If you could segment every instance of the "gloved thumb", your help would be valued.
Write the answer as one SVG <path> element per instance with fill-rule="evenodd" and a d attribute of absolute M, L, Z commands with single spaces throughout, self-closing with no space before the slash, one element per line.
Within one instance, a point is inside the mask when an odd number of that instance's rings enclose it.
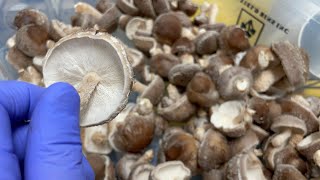
<path fill-rule="evenodd" d="M 32 115 L 29 130 L 24 169 L 25 179 L 57 179 L 61 180 L 68 179 L 94 179 L 94 174 L 88 162 L 83 155 L 81 146 L 79 122 L 80 101 L 79 96 L 75 89 L 72 86 L 65 83 L 57 83 L 48 88 L 41 97 Z"/>

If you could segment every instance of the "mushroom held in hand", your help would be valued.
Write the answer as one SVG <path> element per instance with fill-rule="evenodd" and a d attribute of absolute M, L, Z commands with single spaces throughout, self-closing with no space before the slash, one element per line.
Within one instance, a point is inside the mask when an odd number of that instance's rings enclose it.
<path fill-rule="evenodd" d="M 150 176 L 150 180 L 166 180 L 170 179 L 179 180 L 187 180 L 191 179 L 191 171 L 186 167 L 184 165 L 181 161 L 170 161 L 163 163 L 156 166 L 156 168 L 152 171 Z"/>
<path fill-rule="evenodd" d="M 252 115 L 255 112 L 248 108 L 247 109 L 245 102 L 241 101 L 226 101 L 226 102 L 220 105 L 213 106 L 212 109 L 211 122 L 215 127 L 221 131 L 226 135 L 230 137 L 240 137 L 245 134 L 246 131 L 248 127 L 248 123 L 252 123 Z"/>
<path fill-rule="evenodd" d="M 132 73 L 130 65 L 122 43 L 115 38 L 104 33 L 88 32 L 81 32 L 76 34 L 65 37 L 55 44 L 54 48 L 49 50 L 45 58 L 45 62 L 43 68 L 44 82 L 46 86 L 62 81 L 72 84 L 79 92 L 81 104 L 81 115 L 80 126 L 90 126 L 102 124 L 114 118 L 126 105 L 132 83 Z"/>
<path fill-rule="evenodd" d="M 272 142 L 273 146 L 278 147 L 283 144 L 290 138 L 292 134 L 298 134 L 305 135 L 307 131 L 307 129 L 304 121 L 294 116 L 290 115 L 282 115 L 273 120 L 273 124 L 271 126 L 271 130 L 278 133 L 272 140 Z"/>

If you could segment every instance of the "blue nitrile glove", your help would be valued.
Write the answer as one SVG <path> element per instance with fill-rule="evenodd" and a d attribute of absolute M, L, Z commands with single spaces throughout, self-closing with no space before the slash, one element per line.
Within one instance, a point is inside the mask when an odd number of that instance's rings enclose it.
<path fill-rule="evenodd" d="M 22 82 L 10 81 L 2 81 L 0 84 L 0 179 L 9 180 L 23 179 L 30 180 L 38 179 L 45 180 L 55 179 L 60 180 L 69 180 L 94 179 L 94 174 L 88 162 L 82 153 L 79 123 L 79 110 L 80 102 L 79 97 L 76 91 L 72 86 L 65 83 L 58 83 L 53 85 L 46 89 Z M 26 124 L 25 120 L 32 120 Z"/>

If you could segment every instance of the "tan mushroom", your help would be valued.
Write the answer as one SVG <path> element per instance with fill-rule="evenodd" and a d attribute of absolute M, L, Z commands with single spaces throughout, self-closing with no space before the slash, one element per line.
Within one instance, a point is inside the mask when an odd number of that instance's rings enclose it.
<path fill-rule="evenodd" d="M 134 16 L 138 14 L 139 13 L 139 9 L 135 6 L 134 1 L 135 0 L 117 0 L 116 5 L 117 3 L 117 6 L 120 10 L 126 14 Z"/>
<path fill-rule="evenodd" d="M 19 71 L 20 70 L 26 69 L 28 66 L 32 65 L 32 60 L 31 58 L 27 56 L 21 51 L 16 47 L 15 46 L 11 48 L 10 48 L 6 56 L 7 61 L 13 66 L 15 70 Z"/>
<path fill-rule="evenodd" d="M 219 169 L 211 169 L 210 171 L 206 171 L 202 173 L 202 176 L 203 180 L 225 180 L 225 169 L 223 168 Z"/>
<path fill-rule="evenodd" d="M 152 0 L 133 0 L 135 5 L 136 5 L 136 7 L 140 10 L 141 14 L 147 17 L 155 18 L 156 17 L 156 13 L 154 8 L 153 5 Z"/>
<path fill-rule="evenodd" d="M 129 176 L 129 180 L 149 180 L 149 177 L 151 173 L 154 169 L 155 167 L 153 165 L 147 163 L 143 163 L 136 165 L 134 168 L 133 167 Z"/>
<path fill-rule="evenodd" d="M 96 4 L 96 8 L 99 12 L 103 13 L 107 10 L 112 6 L 113 6 L 113 1 L 111 0 L 98 0 Z"/>
<path fill-rule="evenodd" d="M 103 124 L 105 125 L 101 125 L 92 127 L 84 128 L 83 133 L 83 141 L 82 141 L 85 152 L 90 153 L 102 154 L 106 155 L 110 153 L 111 153 L 112 149 L 111 144 L 110 146 L 108 135 L 109 137 L 110 129 L 109 124 Z"/>
<path fill-rule="evenodd" d="M 150 176 L 150 180 L 166 180 L 170 179 L 183 180 L 187 180 L 191 179 L 191 173 L 189 169 L 180 161 L 170 161 L 157 165 L 155 169 L 151 172 Z"/>
<path fill-rule="evenodd" d="M 282 165 L 278 165 L 275 171 L 273 176 L 273 180 L 307 180 L 307 178 L 295 168 L 291 165 L 287 165 L 283 164 Z"/>
<path fill-rule="evenodd" d="M 304 121 L 294 116 L 290 115 L 281 115 L 274 119 L 272 124 L 271 126 L 271 130 L 278 134 L 272 139 L 272 142 L 273 146 L 278 147 L 287 142 L 293 133 L 294 134 L 299 134 L 304 135 L 308 132 L 307 131 L 306 125 Z"/>
<path fill-rule="evenodd" d="M 104 33 L 88 32 L 82 32 L 65 37 L 57 42 L 54 48 L 50 49 L 45 58 L 45 62 L 43 67 L 44 81 L 47 87 L 56 82 L 67 82 L 71 84 L 78 90 L 81 101 L 81 117 L 80 126 L 91 126 L 104 123 L 114 118 L 126 105 L 132 83 L 132 73 L 130 65 L 122 43 L 115 38 Z"/>
<path fill-rule="evenodd" d="M 201 71 L 201 67 L 197 64 L 178 64 L 171 68 L 168 74 L 169 81 L 170 83 L 175 85 L 178 86 L 186 87 L 192 79 L 196 73 L 197 73 Z"/>
<path fill-rule="evenodd" d="M 308 101 L 310 108 L 315 115 L 316 116 L 318 117 L 320 114 L 320 98 L 312 96 L 313 97 L 307 97 L 306 100 Z"/>
<path fill-rule="evenodd" d="M 196 52 L 201 55 L 210 54 L 212 54 L 216 52 L 218 48 L 218 40 L 219 34 L 215 31 L 207 31 L 202 34 L 199 35 L 195 40 Z"/>
<path fill-rule="evenodd" d="M 211 118 L 210 120 L 213 125 L 222 132 L 229 137 L 240 137 L 244 135 L 249 126 L 248 126 L 252 121 L 252 114 L 254 114 L 254 111 L 246 107 L 246 106 L 245 102 L 241 101 L 227 101 L 220 105 L 216 105 L 212 107 L 212 113 Z"/>
<path fill-rule="evenodd" d="M 194 1 L 188 0 L 179 0 L 178 2 L 178 6 L 177 8 L 181 11 L 182 11 L 188 15 L 189 16 L 193 16 L 196 12 L 198 9 L 198 5 L 193 2 Z"/>
<path fill-rule="evenodd" d="M 95 179 L 113 180 L 116 178 L 115 169 L 113 164 L 110 158 L 107 156 L 96 154 L 88 154 L 86 157 L 93 170 L 95 174 Z"/>
<path fill-rule="evenodd" d="M 302 141 L 297 144 L 297 147 L 296 147 L 299 152 L 309 160 L 314 162 L 316 165 L 320 167 L 320 132 L 315 132 L 304 138 Z"/>

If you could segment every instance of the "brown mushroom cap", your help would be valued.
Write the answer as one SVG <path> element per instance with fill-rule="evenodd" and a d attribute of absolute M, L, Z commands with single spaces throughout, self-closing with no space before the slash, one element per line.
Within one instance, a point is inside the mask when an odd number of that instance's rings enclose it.
<path fill-rule="evenodd" d="M 193 174 L 195 174 L 197 170 L 197 161 L 198 143 L 196 139 L 191 135 L 187 133 L 180 129 L 174 130 L 168 129 L 165 133 L 162 139 L 161 147 L 163 151 L 164 155 L 166 161 L 170 161 L 177 160 L 182 161 L 186 167 L 187 167 L 191 170 Z"/>
<path fill-rule="evenodd" d="M 289 129 L 294 134 L 301 134 L 305 135 L 307 131 L 306 125 L 304 121 L 294 116 L 285 114 L 280 116 L 279 116 L 273 120 L 273 122 L 271 126 L 271 130 L 277 133 L 279 133 L 281 132 Z"/>
<path fill-rule="evenodd" d="M 148 85 L 143 92 L 143 93 L 140 94 L 140 98 L 146 98 L 150 100 L 153 105 L 157 105 L 161 100 L 162 96 L 163 97 L 165 90 L 165 84 L 163 80 L 160 76 L 156 75 L 154 78 Z"/>
<path fill-rule="evenodd" d="M 33 24 L 39 26 L 41 26 L 48 31 L 49 27 L 49 21 L 47 15 L 40 11 L 35 9 L 23 9 L 16 14 L 13 24 L 19 29 L 24 26 L 27 25 Z"/>
<path fill-rule="evenodd" d="M 116 4 L 119 9 L 126 14 L 133 16 L 135 16 L 135 15 L 139 14 L 139 10 L 135 5 L 133 1 L 134 0 L 117 0 Z"/>
<path fill-rule="evenodd" d="M 94 27 L 95 24 L 97 23 L 98 19 L 97 19 L 91 14 L 81 13 L 77 13 L 77 14 L 71 17 L 71 22 L 72 26 L 82 27 L 80 28 L 84 29 L 88 29 Z"/>
<path fill-rule="evenodd" d="M 218 41 L 219 33 L 218 33 L 215 31 L 206 31 L 206 32 L 200 35 L 195 39 L 196 51 L 198 54 L 203 55 L 208 54 L 212 54 L 216 52 L 218 48 Z"/>
<path fill-rule="evenodd" d="M 176 65 L 170 70 L 168 75 L 170 83 L 171 83 L 178 86 L 182 86 L 184 87 L 188 85 L 188 84 L 197 72 L 200 72 L 201 70 L 200 66 L 196 64 L 180 64 Z"/>
<path fill-rule="evenodd" d="M 162 107 L 159 103 L 158 110 L 158 114 L 169 121 L 181 122 L 185 121 L 195 113 L 196 107 L 192 104 L 189 101 L 186 95 L 184 95 L 175 102 L 165 107 Z"/>
<path fill-rule="evenodd" d="M 170 161 L 163 163 L 156 166 L 156 167 L 151 173 L 149 179 L 152 180 L 166 180 L 170 179 L 189 180 L 191 177 L 191 173 L 189 169 L 180 161 Z"/>
<path fill-rule="evenodd" d="M 307 134 L 309 134 L 311 133 L 319 130 L 319 121 L 318 119 L 311 110 L 306 107 L 303 106 L 292 100 L 288 99 L 284 99 L 280 102 L 282 110 L 283 113 L 292 115 L 297 117 L 305 122 L 307 129 Z"/>
<path fill-rule="evenodd" d="M 229 159 L 231 154 L 231 149 L 226 138 L 220 133 L 211 129 L 209 129 L 205 134 L 205 136 L 201 143 L 199 147 L 198 154 L 198 163 L 201 168 L 206 171 L 208 171 L 212 169 L 217 169 L 224 165 Z"/>
<path fill-rule="evenodd" d="M 184 12 L 180 11 L 176 11 L 171 13 L 174 13 L 175 17 L 176 15 L 180 21 L 182 25 L 182 26 L 187 28 L 192 27 L 192 22 L 189 16 L 187 16 Z"/>
<path fill-rule="evenodd" d="M 198 5 L 194 3 L 190 0 L 179 0 L 178 3 L 178 9 L 184 12 L 189 16 L 193 16 L 196 12 L 198 9 Z"/>
<path fill-rule="evenodd" d="M 168 0 L 152 0 L 153 7 L 157 15 L 158 15 L 169 12 L 171 9 L 170 4 Z"/>
<path fill-rule="evenodd" d="M 199 72 L 194 75 L 192 79 L 189 83 L 187 87 L 187 94 L 189 101 L 198 105 L 202 107 L 206 107 L 208 108 L 218 102 L 219 98 L 219 94 L 216 89 L 215 85 L 212 81 L 210 77 L 210 76 L 205 73 L 201 72 Z"/>
<path fill-rule="evenodd" d="M 224 180 L 225 178 L 225 172 L 224 168 L 220 169 L 211 169 L 210 171 L 206 171 L 202 173 L 202 176 L 203 180 Z"/>
<path fill-rule="evenodd" d="M 244 135 L 239 138 L 234 139 L 229 142 L 229 144 L 231 152 L 231 157 L 232 157 L 238 154 L 245 152 L 247 152 L 252 149 L 256 147 L 260 142 L 258 137 L 252 130 L 248 130 Z"/>
<path fill-rule="evenodd" d="M 306 137 L 296 145 L 298 146 L 296 147 L 299 152 L 309 160 L 312 160 L 313 158 L 314 153 L 319 150 L 320 150 L 320 132 L 315 132 Z"/>
<path fill-rule="evenodd" d="M 103 13 L 107 10 L 112 6 L 115 4 L 111 1 L 113 0 L 98 0 L 98 2 L 96 4 L 96 8 L 99 12 Z"/>
<path fill-rule="evenodd" d="M 176 40 L 173 44 L 171 48 L 172 48 L 171 53 L 177 55 L 181 55 L 186 53 L 190 53 L 191 55 L 195 50 L 195 46 L 193 42 L 194 41 L 192 41 L 185 37 L 183 37 L 179 38 L 177 41 Z"/>
<path fill-rule="evenodd" d="M 121 15 L 119 10 L 118 9 L 115 4 L 112 4 L 103 14 L 101 18 L 97 21 L 97 24 L 99 28 L 99 31 L 103 31 L 111 33 L 115 31 L 116 30 L 118 26 L 118 22 L 120 15 Z"/>
<path fill-rule="evenodd" d="M 250 48 L 250 43 L 245 31 L 239 27 L 235 25 L 233 26 L 229 26 L 224 28 L 221 32 L 219 39 L 219 44 L 220 48 L 228 54 L 234 55 L 239 52 L 244 51 Z"/>
<path fill-rule="evenodd" d="M 232 58 L 220 52 L 216 53 L 218 54 L 211 56 L 209 60 L 209 65 L 205 68 L 205 72 L 211 76 L 212 80 L 215 80 L 213 81 L 217 82 L 221 74 L 228 68 L 232 67 L 234 64 L 234 62 Z"/>
<path fill-rule="evenodd" d="M 171 13 L 164 13 L 157 17 L 157 18 L 155 21 L 153 29 L 153 36 L 161 43 L 168 44 L 170 45 L 178 39 L 180 38 L 182 29 L 182 25 L 179 19 L 175 14 Z"/>
<path fill-rule="evenodd" d="M 153 6 L 152 1 L 153 0 L 133 0 L 135 5 L 136 5 L 136 6 L 144 16 L 154 18 L 156 17 L 156 13 Z"/>
<path fill-rule="evenodd" d="M 106 166 L 105 165 L 106 157 L 98 154 L 88 154 L 86 157 L 86 158 L 91 166 L 93 170 L 95 175 L 95 179 L 104 179 L 105 175 L 105 170 Z"/>
<path fill-rule="evenodd" d="M 273 180 L 307 180 L 307 178 L 293 166 L 292 165 L 282 164 L 281 165 L 277 165 L 277 167 L 275 171 L 273 176 Z"/>
<path fill-rule="evenodd" d="M 248 69 L 241 67 L 231 67 L 223 72 L 220 76 L 217 82 L 217 85 L 219 93 L 222 98 L 226 100 L 235 99 L 240 99 L 245 97 L 250 91 L 251 87 L 253 83 L 253 78 L 251 73 Z"/>
<path fill-rule="evenodd" d="M 279 58 L 281 62 L 283 68 L 285 72 L 290 83 L 295 87 L 297 87 L 305 84 L 309 76 L 308 77 L 309 69 L 309 58 L 297 47 L 293 45 L 290 42 L 286 41 L 285 42 L 281 42 L 272 44 L 272 49 Z"/>
<path fill-rule="evenodd" d="M 18 71 L 22 69 L 24 69 L 31 65 L 32 65 L 32 60 L 31 58 L 27 56 L 15 46 L 11 48 L 10 48 L 7 54 L 7 56 L 6 58 L 11 65 Z"/>
<path fill-rule="evenodd" d="M 142 163 L 137 165 L 131 170 L 131 172 L 129 178 L 129 180 L 148 180 L 151 173 L 154 169 L 155 167 L 153 165 L 146 163 Z"/>
<path fill-rule="evenodd" d="M 17 31 L 16 36 L 16 45 L 18 49 L 28 56 L 32 57 L 40 55 L 45 55 L 45 54 L 47 50 L 46 43 L 49 37 L 48 32 L 48 30 L 42 26 L 40 26 L 33 24 L 29 24 L 31 25 L 26 25 L 22 27 Z"/>
<path fill-rule="evenodd" d="M 171 54 L 165 54 L 161 53 L 151 57 L 150 66 L 152 71 L 153 71 L 162 77 L 167 78 L 170 70 L 176 65 L 178 65 L 180 62 L 179 58 Z"/>

